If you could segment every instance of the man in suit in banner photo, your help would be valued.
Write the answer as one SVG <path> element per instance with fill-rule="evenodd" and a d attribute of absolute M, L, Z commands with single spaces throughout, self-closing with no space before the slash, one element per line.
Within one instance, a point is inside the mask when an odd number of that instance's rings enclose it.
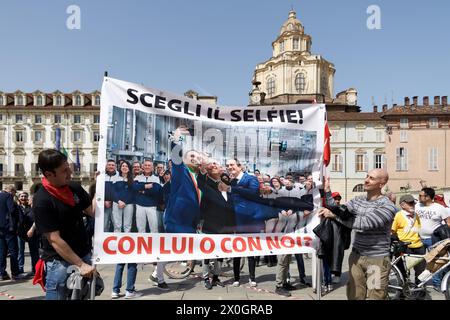
<path fill-rule="evenodd" d="M 237 233 L 258 233 L 264 230 L 264 221 L 278 215 L 278 211 L 273 207 L 265 206 L 256 202 L 259 198 L 259 189 L 260 185 L 257 177 L 250 175 L 246 172 L 244 172 L 241 163 L 236 159 L 229 159 L 226 164 L 227 172 L 234 178 L 231 182 L 231 186 L 227 186 L 225 183 L 221 182 L 218 187 L 220 191 L 225 191 L 230 192 L 235 211 L 236 227 L 235 229 Z M 257 287 L 255 272 L 256 264 L 255 257 L 248 257 L 249 273 L 250 277 L 249 282 L 252 287 Z M 235 257 L 233 261 L 234 281 L 233 286 L 240 286 L 240 257 Z"/>
<path fill-rule="evenodd" d="M 201 211 L 202 227 L 201 232 L 207 234 L 227 234 L 234 232 L 235 221 L 234 207 L 231 198 L 231 194 L 224 191 L 219 191 L 218 186 L 222 179 L 224 171 L 218 160 L 209 157 L 207 165 L 207 173 L 205 176 L 205 181 L 201 185 L 203 196 L 201 204 Z M 219 277 L 221 270 L 222 259 L 212 259 L 214 268 L 210 268 L 210 260 L 204 260 L 202 274 L 205 288 L 209 290 L 214 286 L 219 286 L 224 287 L 224 284 L 220 281 Z M 212 274 L 212 280 L 208 277 Z"/>
<path fill-rule="evenodd" d="M 178 127 L 170 138 L 172 142 L 172 175 L 169 199 L 164 215 L 164 222 L 166 233 L 195 233 L 200 217 L 200 207 L 202 196 L 202 192 L 199 186 L 200 180 L 204 179 L 200 172 L 200 167 L 203 161 L 203 157 L 201 153 L 195 150 L 190 150 L 183 153 L 182 147 L 180 143 L 180 139 L 182 135 L 189 135 L 188 129 L 183 126 Z"/>

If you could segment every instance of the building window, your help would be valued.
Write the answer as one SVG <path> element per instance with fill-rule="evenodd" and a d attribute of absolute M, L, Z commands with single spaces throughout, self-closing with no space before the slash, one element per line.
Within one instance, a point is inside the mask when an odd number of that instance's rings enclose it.
<path fill-rule="evenodd" d="M 14 183 L 15 185 L 16 190 L 20 191 L 23 190 L 23 182 L 21 181 L 17 181 Z"/>
<path fill-rule="evenodd" d="M 358 131 L 357 132 L 357 141 L 359 142 L 363 142 L 364 140 L 364 131 L 360 130 Z"/>
<path fill-rule="evenodd" d="M 23 96 L 18 96 L 17 101 L 17 105 L 21 106 L 24 105 L 24 101 Z"/>
<path fill-rule="evenodd" d="M 100 115 L 94 115 L 94 119 L 93 117 L 94 123 L 100 123 Z"/>
<path fill-rule="evenodd" d="M 399 171 L 407 171 L 408 169 L 407 163 L 408 163 L 407 149 L 403 147 L 400 147 L 396 149 L 396 170 Z"/>
<path fill-rule="evenodd" d="M 357 185 L 353 188 L 353 192 L 364 192 L 364 189 L 363 184 L 359 184 Z"/>
<path fill-rule="evenodd" d="M 22 114 L 16 114 L 15 117 L 16 123 L 23 122 L 23 118 Z"/>
<path fill-rule="evenodd" d="M 35 123 L 42 123 L 42 115 L 35 115 Z"/>
<path fill-rule="evenodd" d="M 93 134 L 93 140 L 94 142 L 98 142 L 100 138 L 100 133 L 98 131 L 94 131 Z"/>
<path fill-rule="evenodd" d="M 42 96 L 37 96 L 36 101 L 36 105 L 38 106 L 42 106 L 43 104 L 43 100 Z"/>
<path fill-rule="evenodd" d="M 400 130 L 400 142 L 406 142 L 408 141 L 408 137 L 407 132 L 406 130 Z"/>
<path fill-rule="evenodd" d="M 438 170 L 438 151 L 437 147 L 431 147 L 433 148 L 429 148 L 428 159 L 428 168 L 431 172 L 432 171 Z"/>
<path fill-rule="evenodd" d="M 58 124 L 62 122 L 62 118 L 61 115 L 57 114 L 59 115 L 54 115 L 54 123 Z"/>
<path fill-rule="evenodd" d="M 18 176 L 24 175 L 24 168 L 23 164 L 15 164 L 15 175 Z"/>
<path fill-rule="evenodd" d="M 405 129 L 409 128 L 408 118 L 400 118 L 400 128 L 404 128 Z"/>
<path fill-rule="evenodd" d="M 73 141 L 76 142 L 81 142 L 81 131 L 74 131 L 73 136 L 74 137 Z"/>
<path fill-rule="evenodd" d="M 275 94 L 275 79 L 273 78 L 269 78 L 267 81 L 267 93 L 270 97 L 271 96 Z"/>
<path fill-rule="evenodd" d="M 34 134 L 34 141 L 37 142 L 43 142 L 43 132 L 41 131 L 35 131 Z"/>
<path fill-rule="evenodd" d="M 3 176 L 3 164 L 0 164 L 0 177 Z M 3 190 L 1 187 L 0 190 Z"/>
<path fill-rule="evenodd" d="M 0 96 L 0 106 L 3 106 L 4 104 L 4 100 L 3 96 Z"/>
<path fill-rule="evenodd" d="M 384 131 L 380 130 L 377 130 L 376 133 L 376 142 L 384 142 Z"/>
<path fill-rule="evenodd" d="M 81 115 L 74 115 L 74 123 L 76 124 L 80 124 L 81 122 Z"/>
<path fill-rule="evenodd" d="M 23 142 L 23 132 L 21 131 L 16 131 L 16 142 Z"/>
<path fill-rule="evenodd" d="M 321 91 L 323 94 L 327 94 L 328 88 L 328 83 L 327 76 L 324 74 L 322 74 L 321 79 Z"/>
<path fill-rule="evenodd" d="M 334 154 L 332 157 L 332 171 L 337 172 L 342 172 L 342 155 L 338 154 Z"/>
<path fill-rule="evenodd" d="M 280 52 L 284 52 L 285 48 L 284 41 L 281 41 L 280 44 Z"/>
<path fill-rule="evenodd" d="M 297 92 L 300 93 L 304 93 L 306 86 L 306 78 L 304 73 L 302 72 L 301 72 L 297 74 L 295 78 L 295 87 Z"/>
<path fill-rule="evenodd" d="M 438 119 L 436 118 L 430 118 L 429 121 L 429 127 L 432 128 L 438 128 Z"/>
<path fill-rule="evenodd" d="M 95 97 L 95 105 L 98 106 L 100 105 L 100 96 L 98 95 L 96 96 Z"/>
<path fill-rule="evenodd" d="M 298 50 L 299 48 L 299 40 L 298 38 L 294 38 L 293 41 L 293 50 Z"/>
<path fill-rule="evenodd" d="M 81 97 L 80 95 L 76 95 L 75 98 L 75 104 L 76 106 L 80 106 L 82 105 L 81 101 Z"/>
<path fill-rule="evenodd" d="M 357 154 L 355 158 L 355 171 L 358 172 L 363 172 L 367 171 L 367 162 L 366 155 L 364 154 Z"/>
<path fill-rule="evenodd" d="M 382 154 L 375 154 L 374 159 L 375 168 L 378 169 L 384 168 L 384 155 Z"/>
<path fill-rule="evenodd" d="M 59 94 L 57 97 L 56 95 L 56 106 L 62 106 L 62 98 Z"/>

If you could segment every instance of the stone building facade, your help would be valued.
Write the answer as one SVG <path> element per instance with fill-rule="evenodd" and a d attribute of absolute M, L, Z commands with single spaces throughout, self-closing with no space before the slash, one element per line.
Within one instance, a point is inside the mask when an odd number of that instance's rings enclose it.
<path fill-rule="evenodd" d="M 79 91 L 68 93 L 57 91 L 50 93 L 38 91 L 31 93 L 17 91 L 12 93 L 0 92 L 0 189 L 3 189 L 5 185 L 14 184 L 18 190 L 30 190 L 33 183 L 40 180 L 37 164 L 37 158 L 40 151 L 47 148 L 55 148 L 57 135 L 55 131 L 60 130 L 60 146 L 62 151 L 67 152 L 70 162 L 74 169 L 74 180 L 78 180 L 86 187 L 93 182 L 93 178 L 97 169 L 97 162 L 100 118 L 100 92 L 83 93 Z M 75 166 L 77 159 L 77 149 L 80 169 L 76 170 Z"/>

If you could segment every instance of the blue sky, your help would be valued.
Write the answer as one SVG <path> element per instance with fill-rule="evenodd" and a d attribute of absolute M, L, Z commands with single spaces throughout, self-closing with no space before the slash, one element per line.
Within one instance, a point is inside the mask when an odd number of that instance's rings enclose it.
<path fill-rule="evenodd" d="M 0 2 L 0 91 L 11 92 L 19 89 L 29 92 L 38 89 L 50 92 L 58 89 L 65 92 L 71 92 L 76 89 L 89 92 L 100 88 L 104 70 L 109 70 L 109 76 L 181 94 L 191 88 L 204 95 L 217 95 L 221 105 L 247 105 L 254 65 L 268 59 L 272 52 L 271 43 L 278 35 L 292 5 L 307 34 L 312 36 L 312 52 L 321 55 L 336 65 L 335 93 L 354 86 L 358 91 L 358 104 L 365 110 L 371 110 L 371 96 L 377 105 L 403 102 L 403 96 L 450 95 L 450 45 L 448 15 L 450 11 L 450 2 L 445 0 L 420 1 L 334 0 L 238 0 L 216 1 L 211 0 L 99 1 L 64 0 L 56 1 L 4 1 Z M 67 7 L 74 4 L 81 8 L 81 30 L 70 30 L 66 28 Z M 369 30 L 366 25 L 368 5 L 377 4 L 381 10 L 381 30 Z"/>

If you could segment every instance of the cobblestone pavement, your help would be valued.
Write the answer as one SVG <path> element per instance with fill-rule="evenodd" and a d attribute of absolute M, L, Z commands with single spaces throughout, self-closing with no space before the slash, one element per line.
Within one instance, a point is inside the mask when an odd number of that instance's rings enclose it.
<path fill-rule="evenodd" d="M 197 265 L 194 273 L 185 279 L 180 280 L 165 278 L 171 291 L 162 291 L 147 279 L 154 268 L 152 264 L 138 265 L 138 271 L 136 283 L 136 289 L 143 294 L 138 300 L 156 300 L 160 299 L 169 300 L 316 300 L 317 296 L 310 287 L 299 286 L 297 265 L 294 261 L 289 268 L 293 279 L 292 284 L 298 287 L 298 290 L 291 291 L 292 296 L 287 298 L 275 293 L 275 277 L 276 267 L 270 267 L 263 265 L 256 267 L 256 277 L 257 287 L 251 287 L 248 283 L 248 265 L 244 266 L 241 276 L 241 285 L 233 288 L 232 268 L 224 267 L 225 275 L 220 278 L 227 285 L 224 287 L 215 287 L 211 290 L 205 290 L 201 276 L 201 267 Z M 32 286 L 32 279 L 18 281 L 0 281 L 0 300 L 39 300 L 44 299 L 44 293 L 39 285 Z M 115 269 L 114 265 L 99 265 L 98 269 L 104 281 L 105 289 L 101 296 L 95 298 L 99 300 L 110 300 Z M 348 268 L 346 256 L 343 265 L 343 272 L 340 284 L 334 284 L 334 290 L 322 296 L 322 300 L 346 300 L 345 286 L 348 276 L 347 272 Z M 426 299 L 439 300 L 445 300 L 444 295 L 429 289 Z M 305 257 L 307 280 L 311 283 L 311 259 Z M 126 281 L 126 269 L 125 267 L 123 280 Z M 30 270 L 30 266 L 26 265 L 25 271 Z M 25 260 L 29 264 L 29 255 Z M 125 283 L 122 288 L 122 294 L 125 289 Z M 123 296 L 117 300 L 124 300 Z"/>

